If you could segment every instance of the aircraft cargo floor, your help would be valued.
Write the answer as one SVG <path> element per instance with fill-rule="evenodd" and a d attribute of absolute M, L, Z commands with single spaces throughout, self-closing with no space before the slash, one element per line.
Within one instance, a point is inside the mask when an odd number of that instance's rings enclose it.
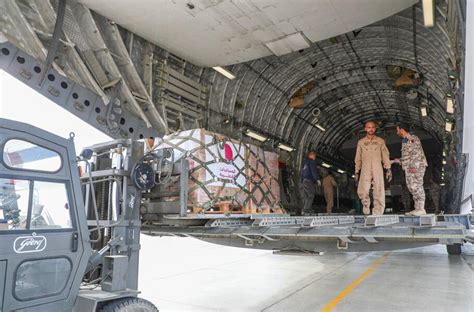
<path fill-rule="evenodd" d="M 448 256 L 444 245 L 389 252 L 347 253 L 327 253 L 323 255 L 275 254 L 269 251 L 242 249 L 211 244 L 190 238 L 154 237 L 142 235 L 142 248 L 139 286 L 142 291 L 142 297 L 155 303 L 162 312 L 173 311 L 385 311 L 474 311 L 474 246 L 465 244 L 462 256 Z"/>

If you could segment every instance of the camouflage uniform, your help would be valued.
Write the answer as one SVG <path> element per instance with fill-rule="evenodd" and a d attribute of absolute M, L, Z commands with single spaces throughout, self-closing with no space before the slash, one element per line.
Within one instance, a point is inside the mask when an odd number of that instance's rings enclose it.
<path fill-rule="evenodd" d="M 423 186 L 423 179 L 427 165 L 426 158 L 420 140 L 416 135 L 410 134 L 403 138 L 402 145 L 402 155 L 400 161 L 402 168 L 405 172 L 406 181 L 407 187 L 413 197 L 415 210 L 424 211 L 425 199 L 425 194 Z M 416 173 L 411 173 L 409 169 L 416 169 Z"/>

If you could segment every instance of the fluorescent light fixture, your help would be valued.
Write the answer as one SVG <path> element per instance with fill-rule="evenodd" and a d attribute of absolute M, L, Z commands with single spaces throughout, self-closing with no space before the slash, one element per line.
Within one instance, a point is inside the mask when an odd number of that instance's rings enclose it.
<path fill-rule="evenodd" d="M 333 167 L 329 164 L 324 162 L 322 164 L 323 167 L 329 168 Z"/>
<path fill-rule="evenodd" d="M 448 98 L 453 98 L 454 96 L 455 95 L 451 92 L 447 92 L 446 95 Z"/>
<path fill-rule="evenodd" d="M 449 121 L 446 121 L 445 128 L 445 129 L 447 132 L 451 132 L 453 129 L 453 122 Z"/>
<path fill-rule="evenodd" d="M 424 118 L 425 117 L 428 115 L 428 110 L 426 106 L 421 106 L 420 109 L 421 114 Z"/>
<path fill-rule="evenodd" d="M 353 176 L 351 177 L 355 179 L 355 175 L 351 175 Z"/>
<path fill-rule="evenodd" d="M 446 151 L 443 151 L 442 155 L 445 156 L 446 156 Z"/>
<path fill-rule="evenodd" d="M 215 70 L 226 77 L 231 80 L 235 79 L 236 77 L 233 73 L 226 69 L 222 67 L 218 66 L 217 67 L 213 67 L 214 71 Z"/>
<path fill-rule="evenodd" d="M 267 140 L 267 137 L 262 134 L 256 132 L 249 129 L 248 129 L 244 131 L 244 134 L 259 141 L 263 142 Z"/>
<path fill-rule="evenodd" d="M 445 183 L 441 183 L 440 186 L 445 186 Z"/>
<path fill-rule="evenodd" d="M 279 143 L 277 147 L 281 149 L 286 151 L 291 152 L 295 149 L 287 145 L 280 143 Z"/>
<path fill-rule="evenodd" d="M 443 165 L 447 164 L 447 162 L 444 158 L 442 162 Z"/>
<path fill-rule="evenodd" d="M 457 80 L 459 77 L 459 73 L 455 70 L 450 70 L 448 73 L 448 78 L 452 80 Z"/>
<path fill-rule="evenodd" d="M 423 12 L 424 26 L 427 27 L 432 27 L 434 26 L 435 16 L 435 5 L 434 0 L 422 0 Z"/>
<path fill-rule="evenodd" d="M 326 132 L 326 129 L 320 125 L 318 124 L 314 125 L 319 129 L 324 132 L 325 130 Z"/>
<path fill-rule="evenodd" d="M 453 98 L 448 97 L 446 102 L 447 104 L 446 109 L 447 113 L 452 114 L 454 113 L 454 102 Z"/>
<path fill-rule="evenodd" d="M 341 174 L 344 174 L 346 172 L 344 170 L 338 169 L 337 172 Z"/>

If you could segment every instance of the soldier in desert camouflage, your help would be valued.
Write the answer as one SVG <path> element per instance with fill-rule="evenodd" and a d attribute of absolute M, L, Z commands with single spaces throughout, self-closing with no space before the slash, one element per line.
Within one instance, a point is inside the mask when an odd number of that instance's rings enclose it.
<path fill-rule="evenodd" d="M 417 216 L 426 214 L 425 207 L 425 192 L 423 186 L 423 179 L 427 165 L 426 158 L 419 138 L 415 135 L 408 132 L 409 126 L 410 125 L 400 124 L 397 127 L 397 135 L 402 138 L 402 144 L 401 159 L 395 161 L 400 163 L 405 173 L 407 187 L 413 197 L 414 203 L 414 210 L 407 213 L 407 215 Z"/>

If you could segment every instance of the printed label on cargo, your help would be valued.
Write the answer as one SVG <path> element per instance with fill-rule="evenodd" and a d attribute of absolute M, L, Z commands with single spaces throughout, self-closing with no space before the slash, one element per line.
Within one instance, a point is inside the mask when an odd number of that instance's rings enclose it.
<path fill-rule="evenodd" d="M 206 162 L 210 163 L 206 172 L 206 181 L 213 180 L 217 180 L 207 185 L 211 186 L 222 186 L 225 180 L 227 187 L 239 187 L 237 186 L 245 187 L 246 181 L 244 169 L 245 169 L 244 156 L 245 158 L 245 149 L 244 145 L 227 141 L 228 142 L 223 142 L 212 145 L 206 151 Z M 206 144 L 211 143 L 213 139 L 212 136 L 205 135 L 205 140 Z"/>

